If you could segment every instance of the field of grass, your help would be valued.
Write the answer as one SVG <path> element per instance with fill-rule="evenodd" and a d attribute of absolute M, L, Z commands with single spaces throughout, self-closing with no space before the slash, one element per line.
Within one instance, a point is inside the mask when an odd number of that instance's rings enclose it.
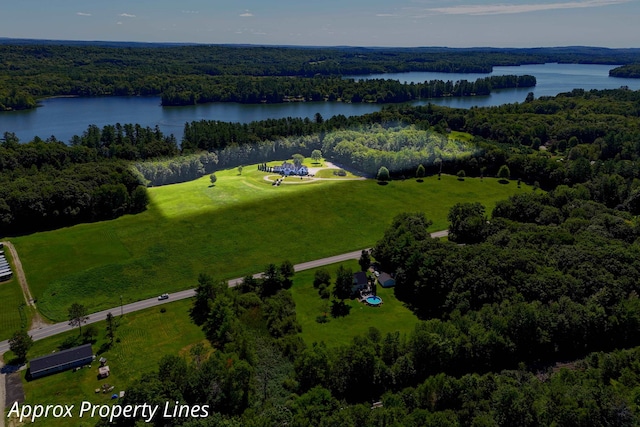
<path fill-rule="evenodd" d="M 307 345 L 317 342 L 324 341 L 328 347 L 332 347 L 350 343 L 353 337 L 366 334 L 370 326 L 376 327 L 384 335 L 389 332 L 398 331 L 402 334 L 408 334 L 418 322 L 417 317 L 396 298 L 392 288 L 377 287 L 377 295 L 382 298 L 383 304 L 378 307 L 371 307 L 354 300 L 346 301 L 350 308 L 350 312 L 347 316 L 334 318 L 329 314 L 329 322 L 320 324 L 316 320 L 317 316 L 330 311 L 330 301 L 321 299 L 317 290 L 313 286 L 315 269 L 296 273 L 291 291 L 296 304 L 297 318 L 302 327 L 301 335 Z M 325 267 L 335 281 L 336 271 L 339 265 L 343 265 L 355 272 L 360 270 L 356 260 Z"/>
<path fill-rule="evenodd" d="M 191 182 L 149 189 L 151 203 L 147 212 L 122 217 L 115 220 L 81 225 L 12 239 L 22 260 L 33 295 L 43 315 L 55 321 L 65 320 L 69 306 L 74 302 L 84 304 L 91 312 L 119 305 L 121 294 L 125 303 L 195 286 L 198 274 L 204 272 L 218 279 L 227 279 L 261 271 L 270 262 L 278 263 L 286 259 L 298 263 L 367 247 L 375 243 L 396 214 L 405 211 L 423 211 L 434 223 L 430 231 L 447 229 L 447 212 L 456 202 L 481 201 L 490 213 L 496 201 L 518 192 L 532 191 L 527 187 L 517 188 L 515 183 L 499 184 L 496 179 L 468 178 L 460 182 L 454 176 L 428 177 L 421 184 L 413 180 L 395 181 L 381 187 L 375 180 L 317 181 L 302 185 L 272 186 L 254 166 L 246 166 L 240 175 L 236 169 L 217 172 L 218 181 L 212 187 L 208 176 Z"/>
<path fill-rule="evenodd" d="M 184 300 L 165 305 L 166 313 L 161 313 L 157 307 L 124 316 L 115 334 L 120 340 L 111 349 L 99 355 L 107 358 L 111 373 L 109 378 L 97 380 L 97 369 L 100 363 L 94 362 L 91 368 L 82 369 L 76 372 L 68 371 L 30 381 L 23 381 L 27 404 L 75 404 L 77 410 L 82 401 L 88 401 L 98 405 L 112 402 L 110 397 L 113 392 L 125 391 L 144 373 L 157 370 L 159 361 L 165 354 L 182 355 L 189 360 L 189 350 L 195 343 L 202 342 L 210 348 L 200 328 L 193 324 L 188 315 L 188 310 L 192 305 L 192 300 Z M 79 332 L 75 330 L 36 342 L 29 352 L 29 358 L 45 355 L 53 351 L 67 338 Z M 92 347 L 95 355 L 105 342 L 105 322 L 100 322 L 96 324 L 99 333 L 99 339 Z M 69 420 L 48 418 L 37 421 L 44 426 L 69 426 Z M 84 418 L 79 420 L 76 416 L 73 421 L 74 426 L 94 426 L 99 419 Z M 112 393 L 95 393 L 95 389 L 106 383 L 115 387 Z M 10 352 L 4 357 L 11 358 Z M 27 371 L 22 371 L 23 378 Z"/>
<path fill-rule="evenodd" d="M 0 340 L 4 340 L 10 338 L 15 331 L 27 326 L 30 320 L 31 313 L 25 302 L 17 277 L 14 275 L 11 280 L 0 282 L 0 301 L 2 308 L 0 311 Z M 14 269 L 11 257 L 11 253 L 5 249 L 3 253 Z"/>
<path fill-rule="evenodd" d="M 347 175 L 343 176 L 339 176 L 334 173 L 341 169 L 335 168 L 326 168 L 328 169 L 323 169 L 319 171 L 315 175 L 316 178 L 320 178 L 341 179 L 352 179 L 357 177 L 352 173 L 348 171 L 345 171 Z"/>

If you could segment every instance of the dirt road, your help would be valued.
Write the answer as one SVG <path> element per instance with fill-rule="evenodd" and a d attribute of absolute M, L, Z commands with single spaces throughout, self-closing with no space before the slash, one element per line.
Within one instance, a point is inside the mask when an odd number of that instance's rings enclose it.
<path fill-rule="evenodd" d="M 47 325 L 38 312 L 33 298 L 31 294 L 21 262 L 17 252 L 12 243 L 8 241 L 3 241 L 4 247 L 8 249 L 12 256 L 14 274 L 22 290 L 27 306 L 32 308 L 32 321 L 30 329 L 36 329 L 41 327 Z"/>

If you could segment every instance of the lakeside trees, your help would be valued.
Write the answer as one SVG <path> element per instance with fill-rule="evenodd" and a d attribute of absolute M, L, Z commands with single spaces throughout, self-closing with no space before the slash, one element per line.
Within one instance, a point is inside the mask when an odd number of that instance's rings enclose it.
<path fill-rule="evenodd" d="M 3 59 L 0 69 L 0 106 L 4 109 L 34 108 L 36 99 L 51 96 L 136 96 L 161 95 L 167 105 L 234 99 L 238 102 L 280 102 L 285 99 L 282 94 L 294 98 L 302 95 L 309 99 L 337 96 L 337 91 L 327 90 L 326 81 L 334 80 L 332 85 L 349 84 L 340 82 L 334 77 L 363 74 L 417 71 L 434 71 L 448 73 L 490 73 L 494 66 L 554 62 L 629 64 L 639 61 L 637 52 L 626 50 L 583 48 L 501 49 L 387 48 L 309 48 L 250 46 L 169 46 L 125 43 L 121 44 L 88 45 L 64 43 L 41 43 L 17 44 L 9 40 L 0 43 L 0 55 Z M 342 92 L 341 98 L 354 102 L 367 98 L 374 101 L 397 102 L 412 90 L 388 91 L 381 86 L 375 94 L 351 89 Z M 461 89 L 458 93 L 485 93 L 485 87 L 481 85 L 473 90 Z M 493 88 L 505 87 L 503 82 Z"/>

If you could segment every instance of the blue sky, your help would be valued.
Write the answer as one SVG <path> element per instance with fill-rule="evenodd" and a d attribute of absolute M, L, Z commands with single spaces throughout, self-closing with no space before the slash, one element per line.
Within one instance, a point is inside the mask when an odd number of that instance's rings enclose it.
<path fill-rule="evenodd" d="M 277 45 L 428 46 L 470 47 L 478 46 L 519 47 L 583 45 L 610 47 L 640 47 L 640 29 L 636 26 L 640 13 L 640 0 L 521 0 L 517 1 L 439 0 L 330 0 L 316 1 L 294 0 L 235 0 L 13 0 L 0 3 L 0 37 L 50 39 L 161 42 L 240 43 Z"/>

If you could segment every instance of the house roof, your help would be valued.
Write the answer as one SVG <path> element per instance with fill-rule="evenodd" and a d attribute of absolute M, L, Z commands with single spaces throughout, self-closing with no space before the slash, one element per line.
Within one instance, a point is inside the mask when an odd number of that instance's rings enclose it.
<path fill-rule="evenodd" d="M 353 279 L 356 285 L 367 285 L 367 276 L 365 272 L 360 271 L 353 274 Z"/>
<path fill-rule="evenodd" d="M 80 346 L 47 355 L 35 358 L 30 361 L 31 374 L 50 369 L 59 366 L 66 365 L 73 362 L 93 357 L 93 354 L 91 344 L 85 344 Z"/>

